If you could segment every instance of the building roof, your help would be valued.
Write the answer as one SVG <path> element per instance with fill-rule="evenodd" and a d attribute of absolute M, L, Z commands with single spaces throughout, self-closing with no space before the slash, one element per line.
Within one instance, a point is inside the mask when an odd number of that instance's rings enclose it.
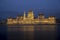
<path fill-rule="evenodd" d="M 48 16 L 51 17 L 56 17 L 54 16 Z"/>
<path fill-rule="evenodd" d="M 15 19 L 17 18 L 13 18 L 11 19 Z"/>
<path fill-rule="evenodd" d="M 29 10 L 29 12 L 32 12 L 32 10 Z"/>
<path fill-rule="evenodd" d="M 8 19 L 11 19 L 13 17 L 9 16 Z"/>
<path fill-rule="evenodd" d="M 18 17 L 24 16 L 22 15 L 18 15 Z"/>
<path fill-rule="evenodd" d="M 40 16 L 43 15 L 41 16 L 45 15 L 42 13 L 37 14 Z"/>

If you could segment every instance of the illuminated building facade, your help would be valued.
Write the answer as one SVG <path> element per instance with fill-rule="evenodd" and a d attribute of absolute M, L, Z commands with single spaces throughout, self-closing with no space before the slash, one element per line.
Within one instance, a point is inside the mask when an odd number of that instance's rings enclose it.
<path fill-rule="evenodd" d="M 47 18 L 44 17 L 44 14 L 40 13 L 42 14 L 39 14 L 38 18 L 34 18 L 34 14 L 33 11 L 29 11 L 27 16 L 25 11 L 24 10 L 24 15 L 22 16 L 18 16 L 15 18 L 11 18 L 10 16 L 7 20 L 7 24 L 56 24 L 56 21 L 54 16 L 51 16 Z"/>

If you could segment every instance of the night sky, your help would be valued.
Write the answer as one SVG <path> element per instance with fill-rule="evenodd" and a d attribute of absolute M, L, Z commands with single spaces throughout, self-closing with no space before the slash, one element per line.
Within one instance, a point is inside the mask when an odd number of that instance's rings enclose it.
<path fill-rule="evenodd" d="M 18 15 L 22 15 L 24 11 L 28 12 L 29 10 L 33 10 L 36 17 L 40 11 L 41 12 L 44 13 L 46 17 L 51 16 L 56 16 L 56 18 L 60 18 L 60 0 L 0 0 L 0 18 L 7 18 L 8 16 L 15 17 Z"/>

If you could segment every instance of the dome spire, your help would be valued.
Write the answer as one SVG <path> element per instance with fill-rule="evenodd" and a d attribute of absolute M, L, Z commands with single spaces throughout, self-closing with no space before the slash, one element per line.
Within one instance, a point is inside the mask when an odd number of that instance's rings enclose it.
<path fill-rule="evenodd" d="M 24 21 L 26 18 L 26 12 L 24 10 Z"/>

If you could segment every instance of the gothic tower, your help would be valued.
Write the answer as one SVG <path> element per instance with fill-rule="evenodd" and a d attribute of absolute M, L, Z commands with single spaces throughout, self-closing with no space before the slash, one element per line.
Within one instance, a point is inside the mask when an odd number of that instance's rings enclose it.
<path fill-rule="evenodd" d="M 38 17 L 40 19 L 44 19 L 44 14 L 42 13 L 40 13 Z"/>
<path fill-rule="evenodd" d="M 49 23 L 51 24 L 55 24 L 56 23 L 56 19 L 55 16 L 50 16 L 49 19 Z"/>
<path fill-rule="evenodd" d="M 26 18 L 26 12 L 24 10 L 24 21 Z"/>

